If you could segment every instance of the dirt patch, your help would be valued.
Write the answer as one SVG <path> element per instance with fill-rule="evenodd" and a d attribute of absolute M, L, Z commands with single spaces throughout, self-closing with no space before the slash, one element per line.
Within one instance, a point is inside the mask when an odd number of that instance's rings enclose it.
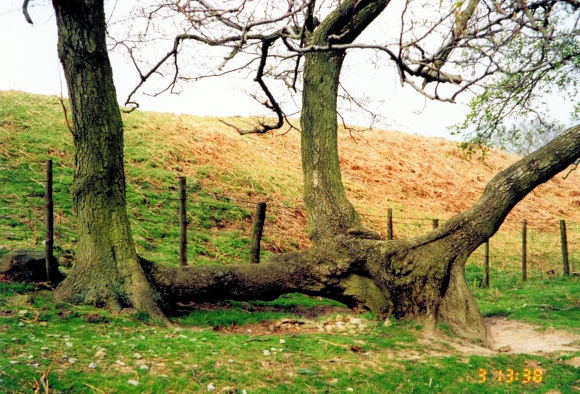
<path fill-rule="evenodd" d="M 509 347 L 508 353 L 534 353 L 564 351 L 580 351 L 580 336 L 563 330 L 558 330 L 551 328 L 545 330 L 541 330 L 536 326 L 529 324 L 504 318 L 490 318 L 485 320 L 488 331 L 488 337 L 493 349 L 499 349 Z"/>
<path fill-rule="evenodd" d="M 550 328 L 544 330 L 537 326 L 519 321 L 511 320 L 501 317 L 485 318 L 488 334 L 488 338 L 491 348 L 482 347 L 469 343 L 446 339 L 442 342 L 449 344 L 456 350 L 462 353 L 468 354 L 491 355 L 499 353 L 518 354 L 535 354 L 555 352 L 565 352 L 580 351 L 580 335 L 561 330 Z M 432 338 L 427 338 L 431 342 Z"/>

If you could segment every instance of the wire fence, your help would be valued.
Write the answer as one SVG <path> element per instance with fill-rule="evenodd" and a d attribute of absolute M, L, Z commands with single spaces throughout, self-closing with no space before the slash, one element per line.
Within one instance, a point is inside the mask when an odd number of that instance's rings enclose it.
<path fill-rule="evenodd" d="M 180 215 L 183 193 L 178 182 L 162 187 L 129 181 L 127 185 L 128 210 L 138 253 L 147 259 L 184 263 L 183 257 L 198 261 L 248 262 L 252 249 L 255 257 L 256 244 L 251 242 L 254 211 L 259 201 L 229 197 L 219 194 L 202 193 L 195 183 L 185 190 L 186 201 L 185 214 Z M 491 269 L 509 275 L 522 275 L 522 260 L 525 260 L 527 279 L 544 278 L 562 275 L 564 271 L 563 260 L 562 235 L 559 221 L 549 223 L 528 218 L 526 229 L 526 251 L 524 255 L 522 231 L 512 226 L 503 226 L 489 241 L 489 265 Z M 45 181 L 42 176 L 18 180 L 22 186 L 16 191 L 0 192 L 0 254 L 9 249 L 43 248 L 46 240 L 45 206 Z M 70 202 L 71 173 L 63 177 L 56 176 L 53 189 L 58 203 L 54 205 L 54 253 L 62 265 L 69 265 L 74 259 L 74 246 L 76 242 L 76 225 Z M 443 223 L 445 219 L 416 215 L 407 215 L 401 208 L 394 212 L 390 209 L 383 214 L 363 214 L 364 223 L 386 238 L 401 239 L 420 235 Z M 281 232 L 280 238 L 289 238 L 282 231 L 289 221 L 299 221 L 298 226 L 303 228 L 306 218 L 303 206 L 292 206 L 269 201 L 267 207 L 270 217 L 265 220 L 268 225 L 278 225 L 276 231 Z M 566 222 L 566 242 L 569 272 L 580 271 L 580 222 Z M 300 249 L 300 244 L 288 239 L 278 245 L 275 237 L 270 237 L 266 228 L 264 247 L 266 251 L 283 252 L 291 248 Z M 486 260 L 483 245 L 469 257 L 468 264 L 482 268 Z M 258 238 L 258 257 L 260 242 Z"/>

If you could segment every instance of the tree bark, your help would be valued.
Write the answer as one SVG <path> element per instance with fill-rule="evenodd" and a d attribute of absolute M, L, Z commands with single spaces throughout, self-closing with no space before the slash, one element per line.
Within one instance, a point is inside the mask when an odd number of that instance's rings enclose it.
<path fill-rule="evenodd" d="M 126 210 L 123 152 L 123 126 L 106 47 L 105 34 L 106 23 L 102 0 L 86 1 L 53 0 L 58 30 L 58 52 L 66 78 L 72 110 L 74 139 L 75 165 L 72 191 L 74 208 L 78 221 L 78 241 L 77 259 L 69 275 L 56 289 L 57 298 L 64 301 L 91 303 L 116 309 L 131 306 L 157 317 L 163 316 L 157 304 L 155 293 L 149 284 L 138 261 Z"/>

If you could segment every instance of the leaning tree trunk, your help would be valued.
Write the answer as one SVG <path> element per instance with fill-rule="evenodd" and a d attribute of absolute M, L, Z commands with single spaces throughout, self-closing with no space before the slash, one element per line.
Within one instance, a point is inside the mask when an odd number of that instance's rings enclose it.
<path fill-rule="evenodd" d="M 339 235 L 320 243 L 305 251 L 273 256 L 261 265 L 244 265 L 229 267 L 187 267 L 183 268 L 165 267 L 143 261 L 143 266 L 148 276 L 169 303 L 226 299 L 272 299 L 284 293 L 299 292 L 336 299 L 350 306 L 367 308 L 382 316 L 411 317 L 419 319 L 433 328 L 439 322 L 445 322 L 456 334 L 486 342 L 486 333 L 481 314 L 465 280 L 464 265 L 470 254 L 495 233 L 513 207 L 535 187 L 548 180 L 580 157 L 580 126 L 575 126 L 539 150 L 529 155 L 495 176 L 487 186 L 478 202 L 471 208 L 447 221 L 444 225 L 424 235 L 412 239 L 387 241 L 364 239 L 351 235 Z"/>
<path fill-rule="evenodd" d="M 94 1 L 76 1 L 54 0 L 58 33 L 58 51 L 66 78 L 72 110 L 75 156 L 74 178 L 72 187 L 73 203 L 78 223 L 78 244 L 76 261 L 69 275 L 56 289 L 57 299 L 107 306 L 117 310 L 129 305 L 158 317 L 162 315 L 154 299 L 155 295 L 145 276 L 137 258 L 126 210 L 124 165 L 123 160 L 123 127 L 105 41 L 105 17 L 102 0 Z"/>

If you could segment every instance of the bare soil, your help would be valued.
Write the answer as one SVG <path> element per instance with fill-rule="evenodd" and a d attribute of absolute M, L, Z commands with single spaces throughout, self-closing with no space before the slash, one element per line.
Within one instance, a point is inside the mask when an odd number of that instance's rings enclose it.
<path fill-rule="evenodd" d="M 534 325 L 501 317 L 493 317 L 485 319 L 488 334 L 489 348 L 449 338 L 442 339 L 443 343 L 447 343 L 461 353 L 470 354 L 487 355 L 491 355 L 499 353 L 518 354 L 535 354 L 559 352 L 569 352 L 580 351 L 580 335 L 575 334 L 567 331 L 550 328 L 544 329 Z M 432 342 L 436 338 L 432 336 L 426 338 L 427 342 Z"/>

